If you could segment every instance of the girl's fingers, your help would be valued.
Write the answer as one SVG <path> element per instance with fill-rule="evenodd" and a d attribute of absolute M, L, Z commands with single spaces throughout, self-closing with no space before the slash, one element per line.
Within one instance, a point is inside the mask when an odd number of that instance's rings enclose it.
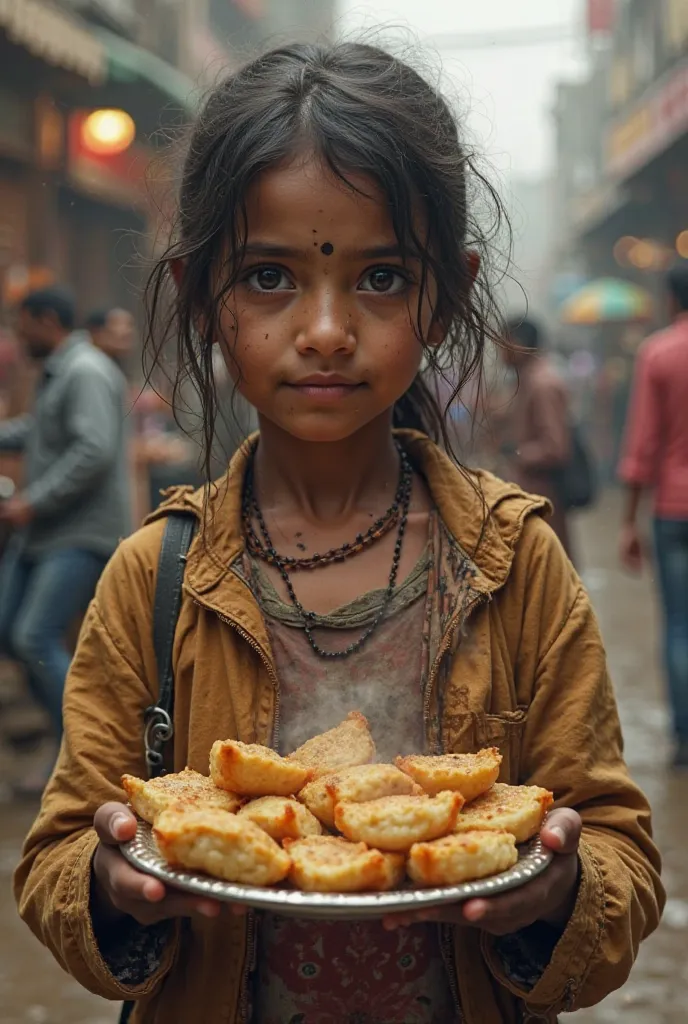
<path fill-rule="evenodd" d="M 94 828 L 101 842 L 106 845 L 113 846 L 133 838 L 136 832 L 136 819 L 131 811 L 124 803 L 110 802 L 99 807 L 94 817 Z"/>
<path fill-rule="evenodd" d="M 540 834 L 543 844 L 556 853 L 565 854 L 576 853 L 579 844 L 582 830 L 582 819 L 576 811 L 570 808 L 558 808 L 550 812 L 541 830 Z"/>

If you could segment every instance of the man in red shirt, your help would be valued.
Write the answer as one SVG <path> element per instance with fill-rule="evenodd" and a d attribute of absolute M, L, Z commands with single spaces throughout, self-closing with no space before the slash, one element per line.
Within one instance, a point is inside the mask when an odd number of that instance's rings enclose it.
<path fill-rule="evenodd" d="M 673 323 L 669 328 L 653 335 L 643 345 L 637 359 L 633 394 L 627 423 L 625 445 L 619 473 L 627 488 L 625 516 L 621 536 L 621 558 L 626 567 L 635 572 L 640 570 L 643 558 L 643 543 L 637 523 L 640 502 L 643 490 L 654 489 L 654 536 L 660 591 L 665 617 L 665 660 L 676 740 L 675 767 L 688 767 L 688 261 L 682 261 L 669 272 L 667 279 Z"/>

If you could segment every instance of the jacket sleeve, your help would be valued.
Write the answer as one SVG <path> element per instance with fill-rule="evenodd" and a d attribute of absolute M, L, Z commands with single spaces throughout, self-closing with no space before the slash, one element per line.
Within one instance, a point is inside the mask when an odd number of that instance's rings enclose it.
<path fill-rule="evenodd" d="M 583 819 L 578 897 L 573 914 L 555 946 L 549 963 L 532 989 L 521 989 L 505 974 L 495 941 L 484 935 L 484 952 L 495 976 L 535 1012 L 560 1013 L 595 1004 L 626 981 L 641 943 L 657 926 L 665 898 L 660 879 L 660 856 L 652 840 L 650 810 L 646 797 L 630 777 L 623 759 L 623 745 L 618 714 L 600 632 L 589 598 L 550 528 L 536 516 L 526 526 L 521 552 L 517 552 L 514 585 L 522 590 L 523 617 L 514 633 L 521 637 L 515 661 L 518 668 L 519 704 L 529 705 L 521 754 L 520 783 L 541 785 L 554 791 L 556 805 L 575 808 Z"/>
<path fill-rule="evenodd" d="M 28 836 L 13 882 L 20 915 L 63 968 L 83 986 L 106 999 L 133 999 L 147 995 L 158 986 L 172 964 L 178 940 L 176 927 L 164 950 L 158 970 L 139 985 L 122 985 L 108 968 L 94 935 L 90 912 L 91 862 L 98 841 L 92 826 L 94 812 L 103 802 L 127 800 L 119 784 L 122 772 L 145 776 L 143 748 L 143 713 L 158 688 L 150 631 L 155 570 L 140 553 L 143 537 L 147 547 L 159 549 L 160 522 L 144 529 L 122 544 L 107 567 L 83 625 L 78 647 L 67 681 L 64 702 L 64 736 L 57 766 L 45 793 L 39 815 Z"/>
<path fill-rule="evenodd" d="M 122 440 L 124 411 L 122 399 L 114 382 L 101 372 L 85 367 L 75 372 L 65 396 L 67 447 L 44 474 L 27 487 L 24 495 L 34 509 L 38 517 L 50 516 L 76 501 L 112 469 Z"/>

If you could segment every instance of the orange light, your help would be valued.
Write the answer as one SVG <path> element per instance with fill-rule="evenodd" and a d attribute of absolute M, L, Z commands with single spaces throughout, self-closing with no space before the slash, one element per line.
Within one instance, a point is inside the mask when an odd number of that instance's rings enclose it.
<path fill-rule="evenodd" d="M 654 266 L 656 259 L 656 247 L 650 240 L 639 240 L 631 249 L 628 255 L 630 262 L 636 267 L 640 269 L 647 270 Z"/>
<path fill-rule="evenodd" d="M 639 241 L 636 237 L 628 235 L 620 237 L 615 244 L 613 250 L 614 257 L 617 263 L 622 266 L 628 266 L 630 262 L 630 253 Z"/>
<path fill-rule="evenodd" d="M 679 256 L 688 260 L 688 230 L 683 230 L 678 235 L 675 242 L 675 247 Z"/>
<path fill-rule="evenodd" d="M 136 133 L 136 124 L 129 114 L 124 111 L 115 109 L 100 109 L 94 111 L 86 117 L 82 125 L 81 132 L 83 144 L 92 152 L 99 155 L 114 155 L 125 151 L 133 143 Z"/>

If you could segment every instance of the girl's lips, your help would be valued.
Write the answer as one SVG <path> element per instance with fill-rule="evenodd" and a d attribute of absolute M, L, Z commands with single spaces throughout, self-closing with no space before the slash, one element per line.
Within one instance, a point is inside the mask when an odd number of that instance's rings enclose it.
<path fill-rule="evenodd" d="M 289 387 L 305 397 L 318 399 L 320 401 L 336 401 L 350 396 L 364 385 L 351 383 L 342 383 L 320 384 L 306 382 L 299 384 L 291 384 Z"/>

